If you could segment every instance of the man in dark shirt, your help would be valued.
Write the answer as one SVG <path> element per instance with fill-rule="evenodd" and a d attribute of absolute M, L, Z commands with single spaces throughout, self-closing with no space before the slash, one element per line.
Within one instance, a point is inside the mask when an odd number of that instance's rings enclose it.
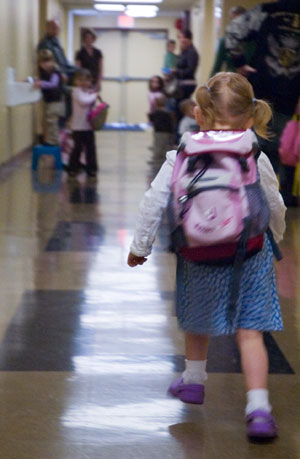
<path fill-rule="evenodd" d="M 40 41 L 37 48 L 38 52 L 42 50 L 46 49 L 50 50 L 60 71 L 65 84 L 70 85 L 72 84 L 72 81 L 76 71 L 76 67 L 72 66 L 68 61 L 66 57 L 63 49 L 59 41 L 58 37 L 60 29 L 57 21 L 53 20 L 48 20 L 46 26 L 46 34 L 44 38 Z M 64 85 L 65 105 L 65 111 L 66 113 L 65 118 L 62 118 L 60 124 L 62 128 L 66 121 L 71 115 L 72 108 L 71 107 L 71 100 L 70 89 Z"/>
<path fill-rule="evenodd" d="M 69 63 L 65 55 L 65 53 L 59 41 L 58 37 L 60 30 L 58 22 L 54 20 L 48 20 L 46 26 L 46 34 L 44 38 L 39 42 L 38 47 L 38 51 L 43 49 L 47 49 L 51 51 L 58 66 L 60 70 L 65 77 L 68 84 L 70 84 L 76 70 L 74 66 Z"/>
<path fill-rule="evenodd" d="M 182 114 L 179 108 L 181 101 L 190 98 L 197 85 L 195 78 L 195 74 L 199 63 L 199 55 L 192 42 L 193 38 L 191 30 L 185 30 L 180 33 L 179 38 L 181 54 L 178 57 L 176 68 L 174 74 L 178 81 L 179 87 L 179 95 L 176 100 L 175 110 L 176 116 L 176 132 L 178 129 L 179 122 L 182 117 Z M 176 135 L 176 140 L 179 140 L 178 131 Z"/>
<path fill-rule="evenodd" d="M 280 0 L 270 3 L 262 3 L 231 22 L 226 31 L 226 47 L 238 72 L 247 77 L 253 86 L 256 98 L 263 98 L 272 104 L 273 112 L 273 118 L 271 128 L 274 135 L 269 141 L 259 139 L 261 148 L 268 156 L 276 172 L 280 172 L 281 188 L 286 205 L 297 205 L 297 201 L 292 195 L 292 189 L 294 177 L 294 168 L 280 165 L 278 152 L 279 142 L 283 129 L 294 113 L 300 94 L 300 0 Z M 246 65 L 243 44 L 251 40 L 255 42 L 255 51 L 250 65 Z"/>
<path fill-rule="evenodd" d="M 197 51 L 192 42 L 192 34 L 190 30 L 186 30 L 181 32 L 179 36 L 181 54 L 178 57 L 176 68 L 174 73 L 180 84 L 182 95 L 181 100 L 188 98 L 194 92 L 197 83 L 195 79 L 195 74 L 198 66 L 199 60 L 199 56 Z"/>

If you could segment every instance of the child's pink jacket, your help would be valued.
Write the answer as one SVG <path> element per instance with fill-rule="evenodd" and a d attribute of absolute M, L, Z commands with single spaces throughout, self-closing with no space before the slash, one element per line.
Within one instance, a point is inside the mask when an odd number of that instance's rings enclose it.
<path fill-rule="evenodd" d="M 87 131 L 92 130 L 92 126 L 88 120 L 88 113 L 92 105 L 96 101 L 97 93 L 90 93 L 85 91 L 78 87 L 72 90 L 72 106 L 71 129 L 74 131 Z"/>

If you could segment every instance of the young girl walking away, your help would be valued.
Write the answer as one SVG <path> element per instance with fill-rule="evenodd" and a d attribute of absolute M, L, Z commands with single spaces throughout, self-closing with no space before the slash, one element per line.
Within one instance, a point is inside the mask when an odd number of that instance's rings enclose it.
<path fill-rule="evenodd" d="M 85 69 L 80 69 L 75 75 L 74 83 L 76 87 L 72 92 L 72 107 L 71 128 L 73 133 L 74 147 L 71 155 L 68 170 L 69 177 L 75 177 L 80 169 L 80 157 L 83 150 L 85 149 L 87 174 L 92 177 L 96 176 L 97 170 L 98 170 L 96 152 L 94 132 L 88 119 L 88 113 L 91 107 L 97 98 L 97 92 L 91 92 L 92 78 L 91 73 Z"/>
<path fill-rule="evenodd" d="M 248 437 L 272 438 L 277 436 L 277 428 L 271 410 L 268 393 L 268 358 L 263 339 L 263 331 L 277 331 L 283 328 L 276 286 L 271 239 L 266 233 L 261 239 L 263 248 L 246 258 L 241 266 L 241 275 L 236 302 L 233 311 L 231 300 L 233 280 L 235 269 L 232 264 L 220 266 L 190 261 L 179 253 L 177 257 L 177 293 L 176 306 L 179 325 L 185 334 L 185 346 L 186 368 L 182 376 L 171 384 L 169 392 L 183 402 L 200 404 L 204 403 L 204 384 L 207 378 L 206 367 L 209 336 L 235 334 L 241 355 L 242 369 L 245 377 L 247 393 L 246 416 Z M 195 117 L 203 133 L 195 134 L 199 140 L 202 136 L 209 143 L 212 138 L 218 142 L 227 137 L 231 151 L 234 147 L 233 140 L 238 133 L 250 139 L 248 152 L 252 151 L 252 143 L 256 138 L 251 127 L 261 136 L 266 136 L 266 127 L 272 113 L 267 103 L 255 99 L 252 87 L 246 79 L 238 74 L 222 72 L 210 79 L 207 85 L 197 89 L 196 98 L 198 105 L 195 109 Z M 128 258 L 128 264 L 132 267 L 143 264 L 150 253 L 163 211 L 167 206 L 170 197 L 172 177 L 176 155 L 176 151 L 167 152 L 166 161 L 143 198 L 135 234 Z M 270 227 L 277 242 L 282 239 L 285 228 L 285 207 L 278 189 L 278 183 L 270 162 L 265 154 L 261 153 L 258 159 L 258 169 L 262 188 L 268 201 L 270 212 Z M 261 209 L 268 214 L 268 207 Z M 240 171 L 246 165 L 241 162 Z M 208 220 L 215 218 L 210 214 Z"/>
<path fill-rule="evenodd" d="M 45 122 L 44 145 L 55 146 L 59 145 L 59 120 L 63 115 L 63 83 L 62 76 L 56 65 L 52 52 L 48 50 L 41 50 L 38 55 L 39 79 L 35 80 L 34 87 L 41 89 L 43 96 L 44 104 Z"/>

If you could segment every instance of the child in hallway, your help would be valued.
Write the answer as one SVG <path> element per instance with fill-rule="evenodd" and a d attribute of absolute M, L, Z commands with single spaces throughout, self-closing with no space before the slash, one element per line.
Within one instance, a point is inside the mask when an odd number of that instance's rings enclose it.
<path fill-rule="evenodd" d="M 235 334 L 240 351 L 243 372 L 245 377 L 247 392 L 246 419 L 248 437 L 274 438 L 277 434 L 277 428 L 271 412 L 268 391 L 268 357 L 263 338 L 263 331 L 277 331 L 283 328 L 277 291 L 273 262 L 273 252 L 269 238 L 265 235 L 263 249 L 245 260 L 243 264 L 238 300 L 235 306 L 233 319 L 228 316 L 233 269 L 232 265 L 218 266 L 197 263 L 188 260 L 181 255 L 177 254 L 177 296 L 176 305 L 178 322 L 185 335 L 186 368 L 182 376 L 171 384 L 169 392 L 183 402 L 200 404 L 204 403 L 204 384 L 207 378 L 206 367 L 209 336 Z M 250 130 L 252 126 L 259 135 L 266 136 L 266 127 L 271 115 L 271 110 L 263 100 L 255 100 L 252 85 L 239 74 L 222 72 L 210 79 L 207 85 L 197 89 L 196 98 L 198 105 L 195 109 L 195 118 L 203 131 L 212 131 L 212 135 L 222 135 L 222 131 L 241 130 L 256 138 Z M 176 157 L 176 151 L 167 152 L 166 160 L 144 197 L 141 206 L 135 234 L 128 258 L 128 265 L 132 267 L 143 264 L 150 253 L 163 212 L 169 202 L 173 169 Z M 286 209 L 279 191 L 277 179 L 270 162 L 265 154 L 261 153 L 258 159 L 258 167 L 262 187 L 270 207 L 270 227 L 277 243 L 282 239 L 285 228 L 284 214 Z M 248 148 L 252 149 L 252 141 Z"/>
<path fill-rule="evenodd" d="M 196 105 L 196 103 L 191 99 L 185 99 L 180 103 L 179 108 L 180 110 L 183 115 L 179 123 L 178 130 L 179 135 L 181 136 L 186 132 L 194 132 L 199 130 L 199 127 L 195 119 L 194 113 L 194 109 Z"/>
<path fill-rule="evenodd" d="M 168 112 L 166 107 L 167 99 L 164 95 L 156 99 L 153 112 L 149 115 L 149 119 L 153 125 L 154 133 L 154 141 L 153 158 L 152 162 L 156 164 L 161 164 L 164 159 L 166 151 L 171 148 L 174 142 L 173 141 L 174 121 L 170 112 Z"/>
<path fill-rule="evenodd" d="M 160 76 L 156 75 L 150 79 L 149 84 L 149 91 L 148 96 L 149 106 L 148 115 L 150 115 L 153 111 L 155 107 L 155 100 L 160 97 L 164 95 L 164 82 L 163 80 Z"/>
<path fill-rule="evenodd" d="M 164 63 L 162 71 L 167 75 L 169 75 L 172 71 L 176 69 L 177 59 L 177 55 L 175 54 L 176 42 L 175 40 L 171 39 L 167 41 L 166 52 L 164 59 Z"/>
<path fill-rule="evenodd" d="M 98 169 L 96 153 L 95 138 L 94 132 L 88 119 L 88 113 L 91 107 L 97 99 L 97 92 L 91 92 L 92 80 L 91 73 L 85 69 L 80 69 L 75 75 L 75 88 L 72 92 L 72 107 L 71 128 L 73 133 L 74 147 L 70 157 L 68 171 L 69 177 L 75 177 L 79 171 L 81 166 L 80 161 L 80 157 L 83 150 L 85 150 L 86 160 L 86 166 L 87 174 L 91 177 L 95 177 Z"/>
<path fill-rule="evenodd" d="M 55 146 L 59 145 L 59 120 L 63 115 L 63 81 L 62 76 L 56 65 L 52 52 L 46 49 L 40 51 L 38 57 L 39 79 L 35 80 L 34 85 L 35 88 L 40 88 L 43 94 L 45 123 L 44 144 L 50 146 Z"/>

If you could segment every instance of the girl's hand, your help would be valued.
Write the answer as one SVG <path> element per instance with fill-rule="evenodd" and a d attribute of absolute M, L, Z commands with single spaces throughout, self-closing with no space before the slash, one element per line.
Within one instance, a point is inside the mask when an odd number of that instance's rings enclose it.
<path fill-rule="evenodd" d="M 64 83 L 68 83 L 69 79 L 69 77 L 64 73 L 61 74 L 62 78 L 62 79 Z"/>
<path fill-rule="evenodd" d="M 130 252 L 128 256 L 127 264 L 131 267 L 135 267 L 135 266 L 144 264 L 147 260 L 147 258 L 143 257 L 141 257 L 137 256 Z"/>
<path fill-rule="evenodd" d="M 42 86 L 41 85 L 40 79 L 39 81 L 38 79 L 34 81 L 33 86 L 34 88 L 38 89 Z"/>

